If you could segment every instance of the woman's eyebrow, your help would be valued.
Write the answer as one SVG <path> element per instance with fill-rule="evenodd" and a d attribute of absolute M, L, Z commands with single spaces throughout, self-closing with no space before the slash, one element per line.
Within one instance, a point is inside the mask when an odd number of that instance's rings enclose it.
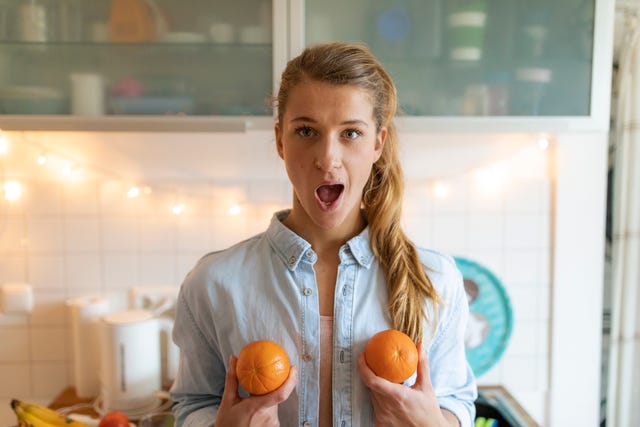
<path fill-rule="evenodd" d="M 366 127 L 369 127 L 369 125 L 366 121 L 358 119 L 353 119 L 351 120 L 347 120 L 342 122 L 341 124 L 344 125 L 358 125 Z"/>
<path fill-rule="evenodd" d="M 349 119 L 351 120 L 346 120 L 340 123 L 340 125 L 358 125 L 366 127 L 369 127 L 369 125 L 366 121 L 358 119 Z M 291 123 L 298 122 L 306 122 L 317 123 L 317 121 L 309 117 L 305 116 L 300 116 L 294 118 L 290 120 Z"/>
<path fill-rule="evenodd" d="M 317 122 L 313 119 L 309 117 L 303 116 L 298 116 L 300 117 L 296 117 L 290 120 L 290 122 L 310 122 L 315 123 Z"/>

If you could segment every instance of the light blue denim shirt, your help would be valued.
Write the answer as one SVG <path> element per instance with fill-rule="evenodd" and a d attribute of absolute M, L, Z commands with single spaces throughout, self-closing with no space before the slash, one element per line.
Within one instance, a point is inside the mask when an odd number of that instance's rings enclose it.
<path fill-rule="evenodd" d="M 243 346 L 255 340 L 269 339 L 283 345 L 292 363 L 298 367 L 298 384 L 288 400 L 278 405 L 281 426 L 317 426 L 319 406 L 320 332 L 319 300 L 313 267 L 317 257 L 310 244 L 280 223 L 289 211 L 275 213 L 267 231 L 227 249 L 204 256 L 186 277 L 179 294 L 173 338 L 181 350 L 179 371 L 171 391 L 178 426 L 212 426 L 221 399 L 230 355 L 238 355 Z M 335 289 L 332 374 L 333 426 L 373 426 L 373 413 L 368 390 L 361 380 L 357 367 L 357 356 L 372 335 L 391 326 L 387 308 L 388 295 L 383 270 L 371 252 L 368 228 L 344 244 L 339 252 L 340 262 Z M 429 358 L 431 378 L 440 406 L 454 412 L 463 427 L 472 426 L 475 411 L 473 402 L 477 396 L 475 379 L 465 357 L 464 332 L 468 314 L 468 306 L 461 275 L 451 258 L 430 250 L 418 249 L 429 277 L 443 302 L 438 311 L 435 331 L 427 325 L 423 342 Z M 405 383 L 410 386 L 415 380 L 415 375 Z M 433 306 L 428 315 L 433 319 Z"/>

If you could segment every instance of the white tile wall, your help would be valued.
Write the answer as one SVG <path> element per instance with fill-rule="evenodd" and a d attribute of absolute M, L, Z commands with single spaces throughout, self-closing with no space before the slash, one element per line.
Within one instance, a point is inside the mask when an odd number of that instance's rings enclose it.
<path fill-rule="evenodd" d="M 172 182 L 184 192 L 155 191 L 148 196 L 133 200 L 125 197 L 129 183 L 107 177 L 72 183 L 42 179 L 26 180 L 24 199 L 0 211 L 0 282 L 23 281 L 31 283 L 35 290 L 35 309 L 30 316 L 0 316 L 0 425 L 8 425 L 13 419 L 8 403 L 14 397 L 47 401 L 73 380 L 69 327 L 63 301 L 74 296 L 97 294 L 109 296 L 113 307 L 126 307 L 128 287 L 144 285 L 178 285 L 197 259 L 207 252 L 225 247 L 265 229 L 273 211 L 288 205 L 291 197 L 288 183 L 282 177 L 269 181 L 248 174 L 243 178 L 206 188 L 199 182 Z M 546 173 L 546 152 L 533 152 L 525 160 L 541 166 L 537 171 L 506 180 L 500 193 L 488 194 L 478 190 L 472 168 L 441 179 L 449 185 L 449 196 L 437 199 L 429 189 L 430 181 L 413 173 L 408 174 L 404 224 L 408 233 L 418 244 L 473 259 L 491 269 L 503 282 L 514 308 L 515 323 L 509 347 L 499 362 L 479 379 L 480 384 L 502 384 L 508 387 L 538 421 L 544 420 L 548 389 L 549 331 L 550 183 Z M 188 207 L 181 217 L 169 213 L 173 203 L 181 197 Z M 231 217 L 226 210 L 233 201 L 239 203 L 243 212 Z M 512 155 L 505 160 L 515 169 L 521 166 L 523 159 Z"/>

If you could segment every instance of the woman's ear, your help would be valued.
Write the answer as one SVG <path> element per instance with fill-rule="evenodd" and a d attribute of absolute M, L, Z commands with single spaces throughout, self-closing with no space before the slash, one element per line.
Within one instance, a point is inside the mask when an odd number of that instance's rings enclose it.
<path fill-rule="evenodd" d="M 274 131 L 276 143 L 277 151 L 280 158 L 284 160 L 283 152 L 282 135 L 279 123 L 274 124 Z"/>
<path fill-rule="evenodd" d="M 378 160 L 381 156 L 383 151 L 384 145 L 386 141 L 387 133 L 387 129 L 386 127 L 382 127 L 378 133 L 377 133 L 375 146 L 374 149 L 375 153 L 375 157 L 374 162 Z"/>

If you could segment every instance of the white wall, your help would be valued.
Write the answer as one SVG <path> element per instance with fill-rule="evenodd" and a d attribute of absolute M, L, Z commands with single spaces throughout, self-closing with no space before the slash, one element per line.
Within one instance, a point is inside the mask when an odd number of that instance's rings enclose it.
<path fill-rule="evenodd" d="M 217 249 L 264 229 L 273 211 L 289 204 L 289 187 L 273 147 L 271 133 L 212 135 L 124 134 L 11 134 L 12 150 L 1 162 L 6 177 L 23 181 L 24 197 L 17 202 L 0 201 L 0 282 L 25 281 L 35 286 L 36 308 L 29 317 L 0 316 L 0 424 L 13 421 L 8 402 L 13 397 L 46 402 L 73 381 L 69 325 L 62 303 L 72 296 L 91 294 L 108 295 L 114 308 L 126 306 L 126 288 L 138 285 L 178 285 L 193 263 L 205 252 Z M 559 174 L 558 194 L 568 196 L 583 188 L 595 189 L 594 198 L 581 204 L 554 201 L 553 150 L 539 151 L 532 136 L 524 135 L 405 135 L 402 151 L 407 179 L 405 225 L 416 243 L 475 260 L 490 268 L 503 282 L 514 308 L 514 329 L 508 349 L 500 361 L 478 381 L 482 384 L 504 384 L 543 426 L 575 411 L 549 399 L 552 384 L 560 391 L 570 387 L 580 365 L 586 388 L 573 397 L 597 408 L 598 389 L 591 370 L 596 360 L 590 353 L 576 362 L 575 353 L 597 341 L 601 331 L 590 328 L 581 332 L 586 339 L 567 354 L 566 343 L 556 342 L 588 314 L 599 318 L 601 279 L 598 259 L 584 258 L 601 250 L 604 210 L 600 211 L 604 176 L 600 175 L 602 137 L 586 137 L 585 151 L 581 149 L 582 138 L 556 138 L 562 154 L 566 144 L 581 155 L 580 159 L 567 161 L 567 175 Z M 57 149 L 58 163 L 72 158 L 85 165 L 85 180 L 70 182 L 60 179 L 52 161 L 45 169 L 34 165 L 41 146 Z M 553 217 L 557 204 L 572 233 L 581 230 L 587 233 L 572 256 L 561 233 L 556 234 L 555 246 L 562 247 L 562 263 L 554 262 Z M 560 297 L 552 280 L 562 282 L 579 268 L 581 287 L 590 290 L 578 297 L 587 304 L 575 311 L 575 301 Z M 505 178 L 496 188 L 478 187 L 477 174 L 490 168 Z M 145 198 L 130 200 L 124 195 L 133 181 L 151 185 L 156 190 Z M 445 199 L 433 196 L 432 185 L 436 179 L 448 184 L 451 192 Z M 186 212 L 177 218 L 169 211 L 178 198 L 186 203 Z M 238 216 L 228 216 L 227 207 L 239 201 L 245 211 Z M 584 414 L 585 423 L 552 425 L 596 425 L 592 409 Z M 564 377 L 551 367 L 551 361 L 559 367 L 574 366 Z M 594 211 L 585 217 L 582 211 L 585 204 Z"/>
<path fill-rule="evenodd" d="M 554 248 L 551 297 L 550 302 L 552 309 L 550 408 L 550 425 L 556 426 L 573 425 L 599 425 L 600 398 L 601 352 L 604 269 L 607 155 L 607 134 L 577 134 L 559 136 L 555 158 L 557 178 L 556 208 L 554 214 Z"/>

